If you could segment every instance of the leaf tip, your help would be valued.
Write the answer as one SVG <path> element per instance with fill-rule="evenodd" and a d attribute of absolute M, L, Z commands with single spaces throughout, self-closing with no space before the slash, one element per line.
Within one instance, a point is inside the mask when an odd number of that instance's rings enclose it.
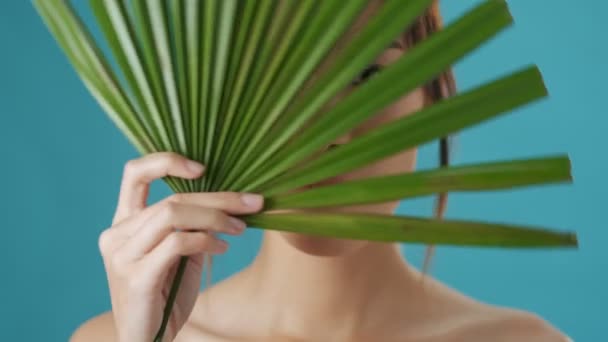
<path fill-rule="evenodd" d="M 536 86 L 536 90 L 538 93 L 539 97 L 546 97 L 549 93 L 545 82 L 544 77 L 540 69 L 537 64 L 533 64 L 525 68 L 524 72 L 533 80 Z"/>
<path fill-rule="evenodd" d="M 568 232 L 570 233 L 566 233 L 566 241 L 568 242 L 568 246 L 578 249 L 579 245 L 578 237 L 576 233 L 572 232 Z"/>

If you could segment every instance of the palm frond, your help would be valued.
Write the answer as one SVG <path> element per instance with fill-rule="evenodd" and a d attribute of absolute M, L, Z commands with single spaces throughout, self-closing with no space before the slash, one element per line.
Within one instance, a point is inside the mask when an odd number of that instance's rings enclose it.
<path fill-rule="evenodd" d="M 315 219 L 312 223 L 310 219 L 311 213 L 294 213 L 262 214 L 244 217 L 245 221 L 255 227 L 271 227 L 276 230 L 322 236 L 387 242 L 398 241 L 429 244 L 446 244 L 464 246 L 525 247 L 553 247 L 576 246 L 577 242 L 575 235 L 567 232 L 561 233 L 537 227 L 533 228 L 500 224 L 490 224 L 477 222 L 448 220 L 430 219 L 402 216 L 392 216 L 369 214 L 360 214 L 314 213 Z"/>
<path fill-rule="evenodd" d="M 346 145 L 323 154 L 308 164 L 294 168 L 275 178 L 268 186 L 261 189 L 265 194 L 270 195 L 285 191 L 353 170 L 415 146 L 479 123 L 509 110 L 545 96 L 546 91 L 537 67 L 530 67 L 470 91 L 440 102 L 412 115 L 403 117 L 351 141 Z M 342 122 L 329 122 L 325 131 L 341 131 L 343 127 L 353 128 L 352 123 L 343 118 Z M 322 137 L 316 136 L 317 141 L 322 141 Z M 258 182 L 251 183 L 256 186 Z"/>
<path fill-rule="evenodd" d="M 350 96 L 322 115 L 311 125 L 300 131 L 307 122 L 308 116 L 314 114 L 324 102 L 307 97 L 303 104 L 304 108 L 296 107 L 299 112 L 289 115 L 291 123 L 275 136 L 271 134 L 267 143 L 261 145 L 267 152 L 261 152 L 246 170 L 239 172 L 244 182 L 236 184 L 235 188 L 246 183 L 251 189 L 258 183 L 273 178 L 295 164 L 364 121 L 406 93 L 427 82 L 460 58 L 476 48 L 510 24 L 512 20 L 505 3 L 501 1 L 488 1 L 468 13 L 454 23 L 413 48 L 398 61 L 390 65 L 381 73 L 361 86 Z M 334 70 L 350 67 L 341 82 L 350 82 L 366 64 L 352 63 L 340 60 Z M 248 178 L 251 171 L 279 149 L 290 139 L 290 144 L 261 167 L 259 172 Z M 335 88 L 319 90 L 317 96 L 325 100 L 335 95 Z M 412 1 L 412 7 L 399 10 L 394 9 L 385 16 L 396 16 L 395 11 L 419 10 Z M 364 40 L 357 40 L 349 46 L 362 48 L 366 44 Z M 319 88 L 332 83 L 331 79 L 323 79 L 318 82 Z M 354 53 L 345 49 L 344 55 L 347 59 Z M 374 39 L 362 33 L 361 36 L 369 40 Z M 416 16 L 410 15 L 404 19 L 411 20 Z M 378 22 L 377 26 L 382 26 L 384 22 Z M 385 48 L 389 41 L 383 42 Z M 460 44 L 452 44 L 456 40 Z M 387 6 L 387 11 L 392 9 Z"/>
<path fill-rule="evenodd" d="M 459 191 L 487 191 L 509 189 L 534 185 L 570 182 L 572 178 L 569 158 L 564 156 L 545 158 L 539 158 L 515 161 L 499 162 L 460 166 L 402 174 L 376 177 L 342 182 L 293 193 L 268 197 L 265 202 L 265 210 L 315 208 L 322 207 L 343 206 L 384 202 L 412 198 L 439 193 Z"/>

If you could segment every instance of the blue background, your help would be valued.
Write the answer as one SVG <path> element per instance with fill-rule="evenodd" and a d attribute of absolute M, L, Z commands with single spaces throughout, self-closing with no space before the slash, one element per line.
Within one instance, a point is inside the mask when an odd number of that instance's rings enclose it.
<path fill-rule="evenodd" d="M 510 5 L 517 25 L 456 66 L 458 84 L 465 89 L 531 63 L 539 64 L 551 94 L 549 99 L 460 134 L 456 141 L 455 164 L 566 152 L 573 158 L 574 186 L 555 186 L 488 194 L 451 196 L 449 217 L 531 224 L 577 230 L 580 241 L 579 251 L 514 251 L 461 248 L 440 248 L 434 263 L 433 275 L 465 293 L 489 302 L 522 308 L 538 313 L 579 341 L 601 341 L 605 336 L 608 277 L 606 264 L 608 231 L 605 226 L 606 182 L 608 159 L 602 134 L 608 121 L 605 109 L 608 52 L 606 42 L 608 2 L 588 0 L 580 3 L 564 0 L 541 1 L 511 0 Z M 135 151 L 105 116 L 76 76 L 28 1 L 0 1 L 0 179 L 2 183 L 0 202 L 2 233 L 0 249 L 0 322 L 2 339 L 18 341 L 64 341 L 83 320 L 110 308 L 106 279 L 97 247 L 97 235 L 109 224 L 113 211 L 123 163 L 136 156 Z M 259 231 L 250 231 L 245 238 L 234 240 L 231 252 L 218 259 L 214 277 L 216 281 L 240 269 L 254 257 L 260 238 Z M 445 0 L 443 6 L 445 18 L 451 20 L 479 1 Z M 423 199 L 403 203 L 400 213 L 430 215 L 432 200 Z M 436 166 L 435 145 L 421 148 L 420 168 Z M 420 265 L 423 248 L 406 246 L 406 254 L 414 264 Z M 164 184 L 155 184 L 152 199 L 159 199 L 169 193 Z"/>

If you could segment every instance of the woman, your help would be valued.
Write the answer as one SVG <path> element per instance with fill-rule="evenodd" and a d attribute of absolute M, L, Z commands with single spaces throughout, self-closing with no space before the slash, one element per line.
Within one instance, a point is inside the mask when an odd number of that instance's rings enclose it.
<path fill-rule="evenodd" d="M 528 341 L 549 342 L 569 341 L 566 337 L 535 315 L 475 301 L 420 273 L 404 261 L 397 244 L 323 238 L 276 231 L 265 231 L 261 250 L 252 264 L 241 272 L 199 294 L 203 253 L 220 254 L 228 249 L 227 243 L 204 232 L 209 231 L 240 235 L 246 225 L 234 216 L 258 212 L 262 207 L 264 198 L 255 194 L 229 193 L 203 193 L 175 195 L 146 208 L 146 199 L 150 182 L 167 175 L 192 179 L 203 176 L 204 166 L 171 153 L 157 153 L 129 162 L 126 166 L 113 225 L 101 234 L 99 241 L 109 281 L 113 310 L 88 321 L 73 334 L 72 342 L 114 341 L 151 342 L 160 325 L 167 294 L 174 276 L 176 260 L 183 254 L 191 257 L 163 340 L 184 342 L 193 341 Z M 407 94 L 365 123 L 327 148 L 333 148 L 400 116 L 417 110 L 426 104 L 454 93 L 453 79 L 449 71 L 425 87 Z M 438 8 L 435 3 L 423 17 L 379 56 L 375 64 L 366 69 L 346 92 L 401 56 L 408 48 L 440 27 Z M 329 182 L 411 171 L 415 168 L 416 150 L 410 150 L 334 179 Z M 342 211 L 392 213 L 399 203 L 395 202 L 335 209 Z M 441 141 L 441 165 L 447 165 L 447 141 Z M 371 3 L 357 23 L 361 23 L 374 11 Z M 440 198 L 437 215 L 441 216 L 446 198 Z M 191 228 L 196 232 L 175 232 L 172 227 Z"/>

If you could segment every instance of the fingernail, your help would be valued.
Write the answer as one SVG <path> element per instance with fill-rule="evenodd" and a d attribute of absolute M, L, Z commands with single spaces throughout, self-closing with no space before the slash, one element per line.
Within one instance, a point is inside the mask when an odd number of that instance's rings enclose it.
<path fill-rule="evenodd" d="M 192 160 L 188 160 L 186 163 L 186 167 L 192 172 L 197 174 L 201 173 L 204 169 L 204 166 L 201 164 L 197 162 Z"/>
<path fill-rule="evenodd" d="M 218 242 L 217 243 L 213 245 L 212 252 L 217 253 L 222 253 L 226 251 L 228 247 L 228 243 L 226 241 L 222 240 L 218 240 Z"/>
<path fill-rule="evenodd" d="M 263 199 L 263 197 L 258 194 L 246 193 L 241 196 L 241 198 L 242 202 L 247 206 L 253 208 L 258 208 L 262 205 Z"/>
<path fill-rule="evenodd" d="M 239 233 L 243 231 L 246 227 L 246 223 L 241 220 L 233 217 L 229 217 L 229 220 L 232 227 L 231 226 L 231 231 L 235 233 Z"/>

